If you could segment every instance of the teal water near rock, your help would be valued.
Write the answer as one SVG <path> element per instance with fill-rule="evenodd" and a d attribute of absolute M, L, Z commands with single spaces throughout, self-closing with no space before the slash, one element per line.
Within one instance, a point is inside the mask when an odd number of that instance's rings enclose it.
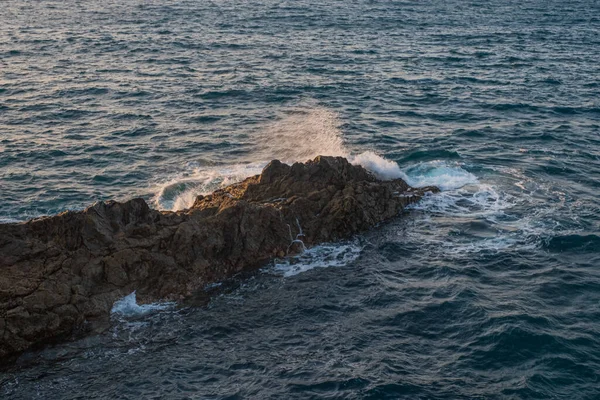
<path fill-rule="evenodd" d="M 600 187 L 600 4 L 596 1 L 397 2 L 393 1 L 322 2 L 302 1 L 26 1 L 6 0 L 0 12 L 0 221 L 15 221 L 87 206 L 96 200 L 142 197 L 161 210 L 189 207 L 195 196 L 259 172 L 269 159 L 304 160 L 318 154 L 343 155 L 386 178 L 403 177 L 414 186 L 439 185 L 444 192 L 426 198 L 399 219 L 348 242 L 318 247 L 293 260 L 275 262 L 256 276 L 215 296 L 208 307 L 137 306 L 133 295 L 116 306 L 111 332 L 24 355 L 17 365 L 0 373 L 0 395 L 9 399 L 142 398 L 219 398 L 443 399 L 600 398 L 600 208 L 597 194 Z"/>

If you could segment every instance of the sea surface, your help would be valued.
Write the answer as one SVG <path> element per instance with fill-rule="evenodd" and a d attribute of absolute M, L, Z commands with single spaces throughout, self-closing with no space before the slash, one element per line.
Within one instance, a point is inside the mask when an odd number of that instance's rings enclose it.
<path fill-rule="evenodd" d="M 600 399 L 600 2 L 595 0 L 400 1 L 144 0 L 1 0 L 0 5 L 0 220 L 8 222 L 83 208 L 98 200 L 144 197 L 156 209 L 186 209 L 195 196 L 259 172 L 269 160 L 304 161 L 318 154 L 343 155 L 386 179 L 401 177 L 416 186 L 435 184 L 444 190 L 406 211 L 399 219 L 347 241 L 315 247 L 296 259 L 276 260 L 247 281 L 206 288 L 214 294 L 208 306 L 137 305 L 134 293 L 115 304 L 110 332 L 23 355 L 17 364 L 0 373 L 1 399 Z"/>

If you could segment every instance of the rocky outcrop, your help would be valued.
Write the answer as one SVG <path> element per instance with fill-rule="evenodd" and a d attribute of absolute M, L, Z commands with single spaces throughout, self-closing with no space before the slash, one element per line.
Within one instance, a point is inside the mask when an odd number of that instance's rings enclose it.
<path fill-rule="evenodd" d="M 412 189 L 402 180 L 380 181 L 360 166 L 353 166 L 346 159 L 338 157 L 318 157 L 311 161 L 290 166 L 274 160 L 258 175 L 205 196 L 199 196 L 191 208 L 178 212 L 167 212 L 151 209 L 142 198 L 121 203 L 112 201 L 98 203 L 80 212 L 67 212 L 22 223 L 0 225 L 0 359 L 16 354 L 36 345 L 70 336 L 77 332 L 101 329 L 106 326 L 113 302 L 135 290 L 139 301 L 179 300 L 210 283 L 226 279 L 242 271 L 257 268 L 274 256 L 283 257 L 303 247 L 344 238 L 396 216 L 410 203 L 418 200 L 427 191 L 438 191 L 434 188 Z"/>

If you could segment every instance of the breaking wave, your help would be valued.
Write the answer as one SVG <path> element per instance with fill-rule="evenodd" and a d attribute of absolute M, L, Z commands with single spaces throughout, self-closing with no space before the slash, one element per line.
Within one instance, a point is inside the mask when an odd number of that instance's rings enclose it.
<path fill-rule="evenodd" d="M 373 173 L 378 178 L 382 180 L 389 180 L 401 178 L 408 182 L 408 178 L 404 172 L 402 171 L 397 163 L 386 159 L 378 155 L 372 151 L 368 151 L 349 157 L 349 161 L 353 164 L 362 166 Z"/>

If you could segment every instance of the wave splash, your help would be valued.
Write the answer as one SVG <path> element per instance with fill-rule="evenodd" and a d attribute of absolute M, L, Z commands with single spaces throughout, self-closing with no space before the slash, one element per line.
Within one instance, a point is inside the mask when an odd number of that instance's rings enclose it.
<path fill-rule="evenodd" d="M 356 155 L 352 155 L 348 157 L 350 162 L 355 165 L 360 165 L 374 174 L 378 179 L 385 180 L 389 180 L 401 178 L 408 183 L 409 178 L 400 168 L 398 164 L 390 160 L 388 160 L 378 155 L 372 151 L 367 151 Z"/>
<path fill-rule="evenodd" d="M 155 303 L 140 305 L 137 304 L 136 293 L 135 291 L 130 294 L 115 302 L 111 310 L 111 315 L 126 318 L 139 317 L 147 315 L 155 312 L 167 310 L 173 308 L 176 304 L 173 302 Z"/>
<path fill-rule="evenodd" d="M 153 201 L 157 209 L 177 211 L 189 208 L 193 203 L 197 195 L 209 193 L 217 189 L 242 180 L 249 176 L 259 174 L 264 166 L 271 160 L 276 159 L 286 163 L 301 162 L 311 159 L 319 155 L 346 157 L 354 165 L 361 165 L 375 174 L 379 179 L 388 180 L 399 178 L 408 180 L 406 175 L 395 162 L 386 159 L 369 150 L 359 154 L 353 154 L 344 143 L 340 119 L 334 111 L 319 107 L 314 107 L 308 110 L 291 109 L 287 111 L 283 117 L 263 128 L 254 138 L 252 157 L 236 165 L 213 166 L 201 166 L 190 164 L 184 171 L 174 178 L 162 183 L 155 188 Z"/>
<path fill-rule="evenodd" d="M 260 173 L 269 161 L 276 159 L 286 163 L 308 160 L 320 155 L 351 157 L 344 144 L 337 114 L 324 108 L 315 107 L 308 110 L 293 109 L 288 111 L 278 120 L 266 126 L 253 137 L 253 149 L 251 157 L 238 164 L 217 166 L 200 166 L 191 164 L 178 176 L 163 183 L 156 188 L 153 200 L 155 207 L 162 210 L 178 211 L 191 207 L 197 195 L 210 193 L 215 190 Z"/>

